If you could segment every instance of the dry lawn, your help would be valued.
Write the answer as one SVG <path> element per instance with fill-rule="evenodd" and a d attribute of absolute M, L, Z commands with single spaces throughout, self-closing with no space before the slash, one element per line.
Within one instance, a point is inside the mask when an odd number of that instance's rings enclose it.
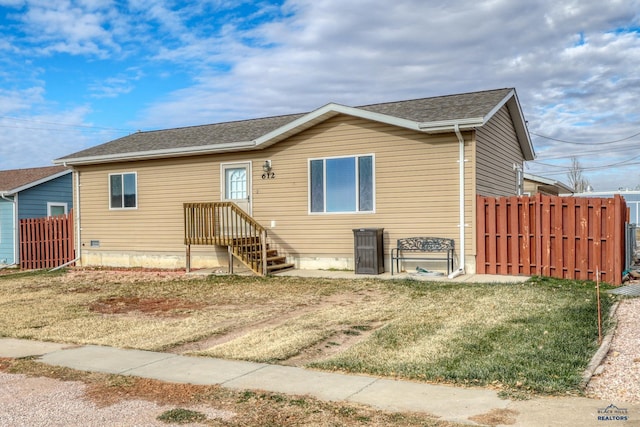
<path fill-rule="evenodd" d="M 63 273 L 0 275 L 0 336 L 82 344 L 91 344 L 295 365 L 302 365 L 415 379 L 512 387 L 552 393 L 571 391 L 595 349 L 595 296 L 586 284 L 542 281 L 518 285 L 433 283 L 405 281 L 308 279 L 275 276 L 266 278 L 227 276 L 204 278 L 188 277 L 182 272 L 90 270 L 71 270 Z M 605 315 L 611 300 L 605 300 Z"/>
<path fill-rule="evenodd" d="M 12 337 L 81 344 L 94 344 L 159 351 L 183 347 L 187 349 L 199 348 L 199 353 L 232 358 L 263 361 L 283 360 L 320 341 L 339 334 L 344 330 L 390 319 L 402 301 L 382 283 L 356 280 L 345 282 L 330 280 L 308 280 L 280 277 L 266 278 L 224 276 L 207 279 L 186 277 L 182 272 L 159 272 L 95 270 L 72 270 L 66 273 L 4 276 L 0 278 L 0 335 Z M 209 341 L 217 344 L 212 348 L 202 348 L 188 343 Z"/>

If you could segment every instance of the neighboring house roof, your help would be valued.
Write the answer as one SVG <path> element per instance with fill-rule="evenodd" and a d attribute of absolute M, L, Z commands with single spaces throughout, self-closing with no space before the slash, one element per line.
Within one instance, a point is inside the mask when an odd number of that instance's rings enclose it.
<path fill-rule="evenodd" d="M 52 166 L 50 167 L 45 167 L 18 169 L 0 171 L 0 194 L 7 195 L 11 195 L 72 172 L 64 166 Z"/>
<path fill-rule="evenodd" d="M 339 114 L 345 114 L 394 125 L 428 133 L 453 132 L 456 127 L 461 131 L 483 126 L 501 108 L 506 105 L 511 114 L 520 144 L 526 160 L 532 160 L 535 156 L 524 118 L 514 89 L 507 88 L 478 92 L 352 107 L 331 103 L 309 113 L 296 114 L 248 120 L 135 133 L 55 160 L 55 164 L 72 165 L 184 155 L 202 154 L 263 148 L 280 141 Z"/>
<path fill-rule="evenodd" d="M 554 187 L 561 191 L 558 193 L 574 193 L 574 189 L 563 183 L 552 179 L 539 176 L 527 173 L 523 174 L 524 179 L 537 183 Z"/>

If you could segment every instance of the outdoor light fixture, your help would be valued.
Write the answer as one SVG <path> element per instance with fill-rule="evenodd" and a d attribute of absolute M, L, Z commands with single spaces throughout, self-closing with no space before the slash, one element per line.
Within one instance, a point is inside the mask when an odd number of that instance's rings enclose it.
<path fill-rule="evenodd" d="M 271 160 L 266 160 L 263 165 L 262 167 L 264 172 L 267 173 L 271 172 L 272 169 Z"/>

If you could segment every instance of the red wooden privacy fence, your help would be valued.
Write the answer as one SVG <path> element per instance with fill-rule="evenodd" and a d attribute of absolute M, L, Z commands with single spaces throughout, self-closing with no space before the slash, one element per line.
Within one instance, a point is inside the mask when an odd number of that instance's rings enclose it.
<path fill-rule="evenodd" d="M 582 280 L 596 280 L 596 271 L 600 273 L 600 280 L 617 285 L 621 284 L 625 260 L 625 224 L 629 215 L 624 199 L 618 195 L 612 198 L 589 198 L 546 196 L 538 194 L 532 197 L 509 197 L 497 198 L 477 196 L 477 272 L 481 274 L 533 275 Z"/>
<path fill-rule="evenodd" d="M 51 217 L 20 220 L 20 265 L 22 269 L 41 269 L 58 267 L 75 259 L 74 250 L 73 227 L 73 218 L 72 211 L 65 215 Z"/>

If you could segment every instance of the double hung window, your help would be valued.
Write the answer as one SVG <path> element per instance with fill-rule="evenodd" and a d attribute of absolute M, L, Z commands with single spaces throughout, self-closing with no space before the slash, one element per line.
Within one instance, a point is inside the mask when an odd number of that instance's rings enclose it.
<path fill-rule="evenodd" d="M 310 159 L 309 164 L 309 209 L 311 213 L 341 213 L 374 212 L 374 155 L 361 155 L 359 156 L 326 158 L 320 159 Z"/>
<path fill-rule="evenodd" d="M 110 209 L 132 209 L 137 208 L 137 174 L 132 172 L 132 173 L 109 174 Z"/>

